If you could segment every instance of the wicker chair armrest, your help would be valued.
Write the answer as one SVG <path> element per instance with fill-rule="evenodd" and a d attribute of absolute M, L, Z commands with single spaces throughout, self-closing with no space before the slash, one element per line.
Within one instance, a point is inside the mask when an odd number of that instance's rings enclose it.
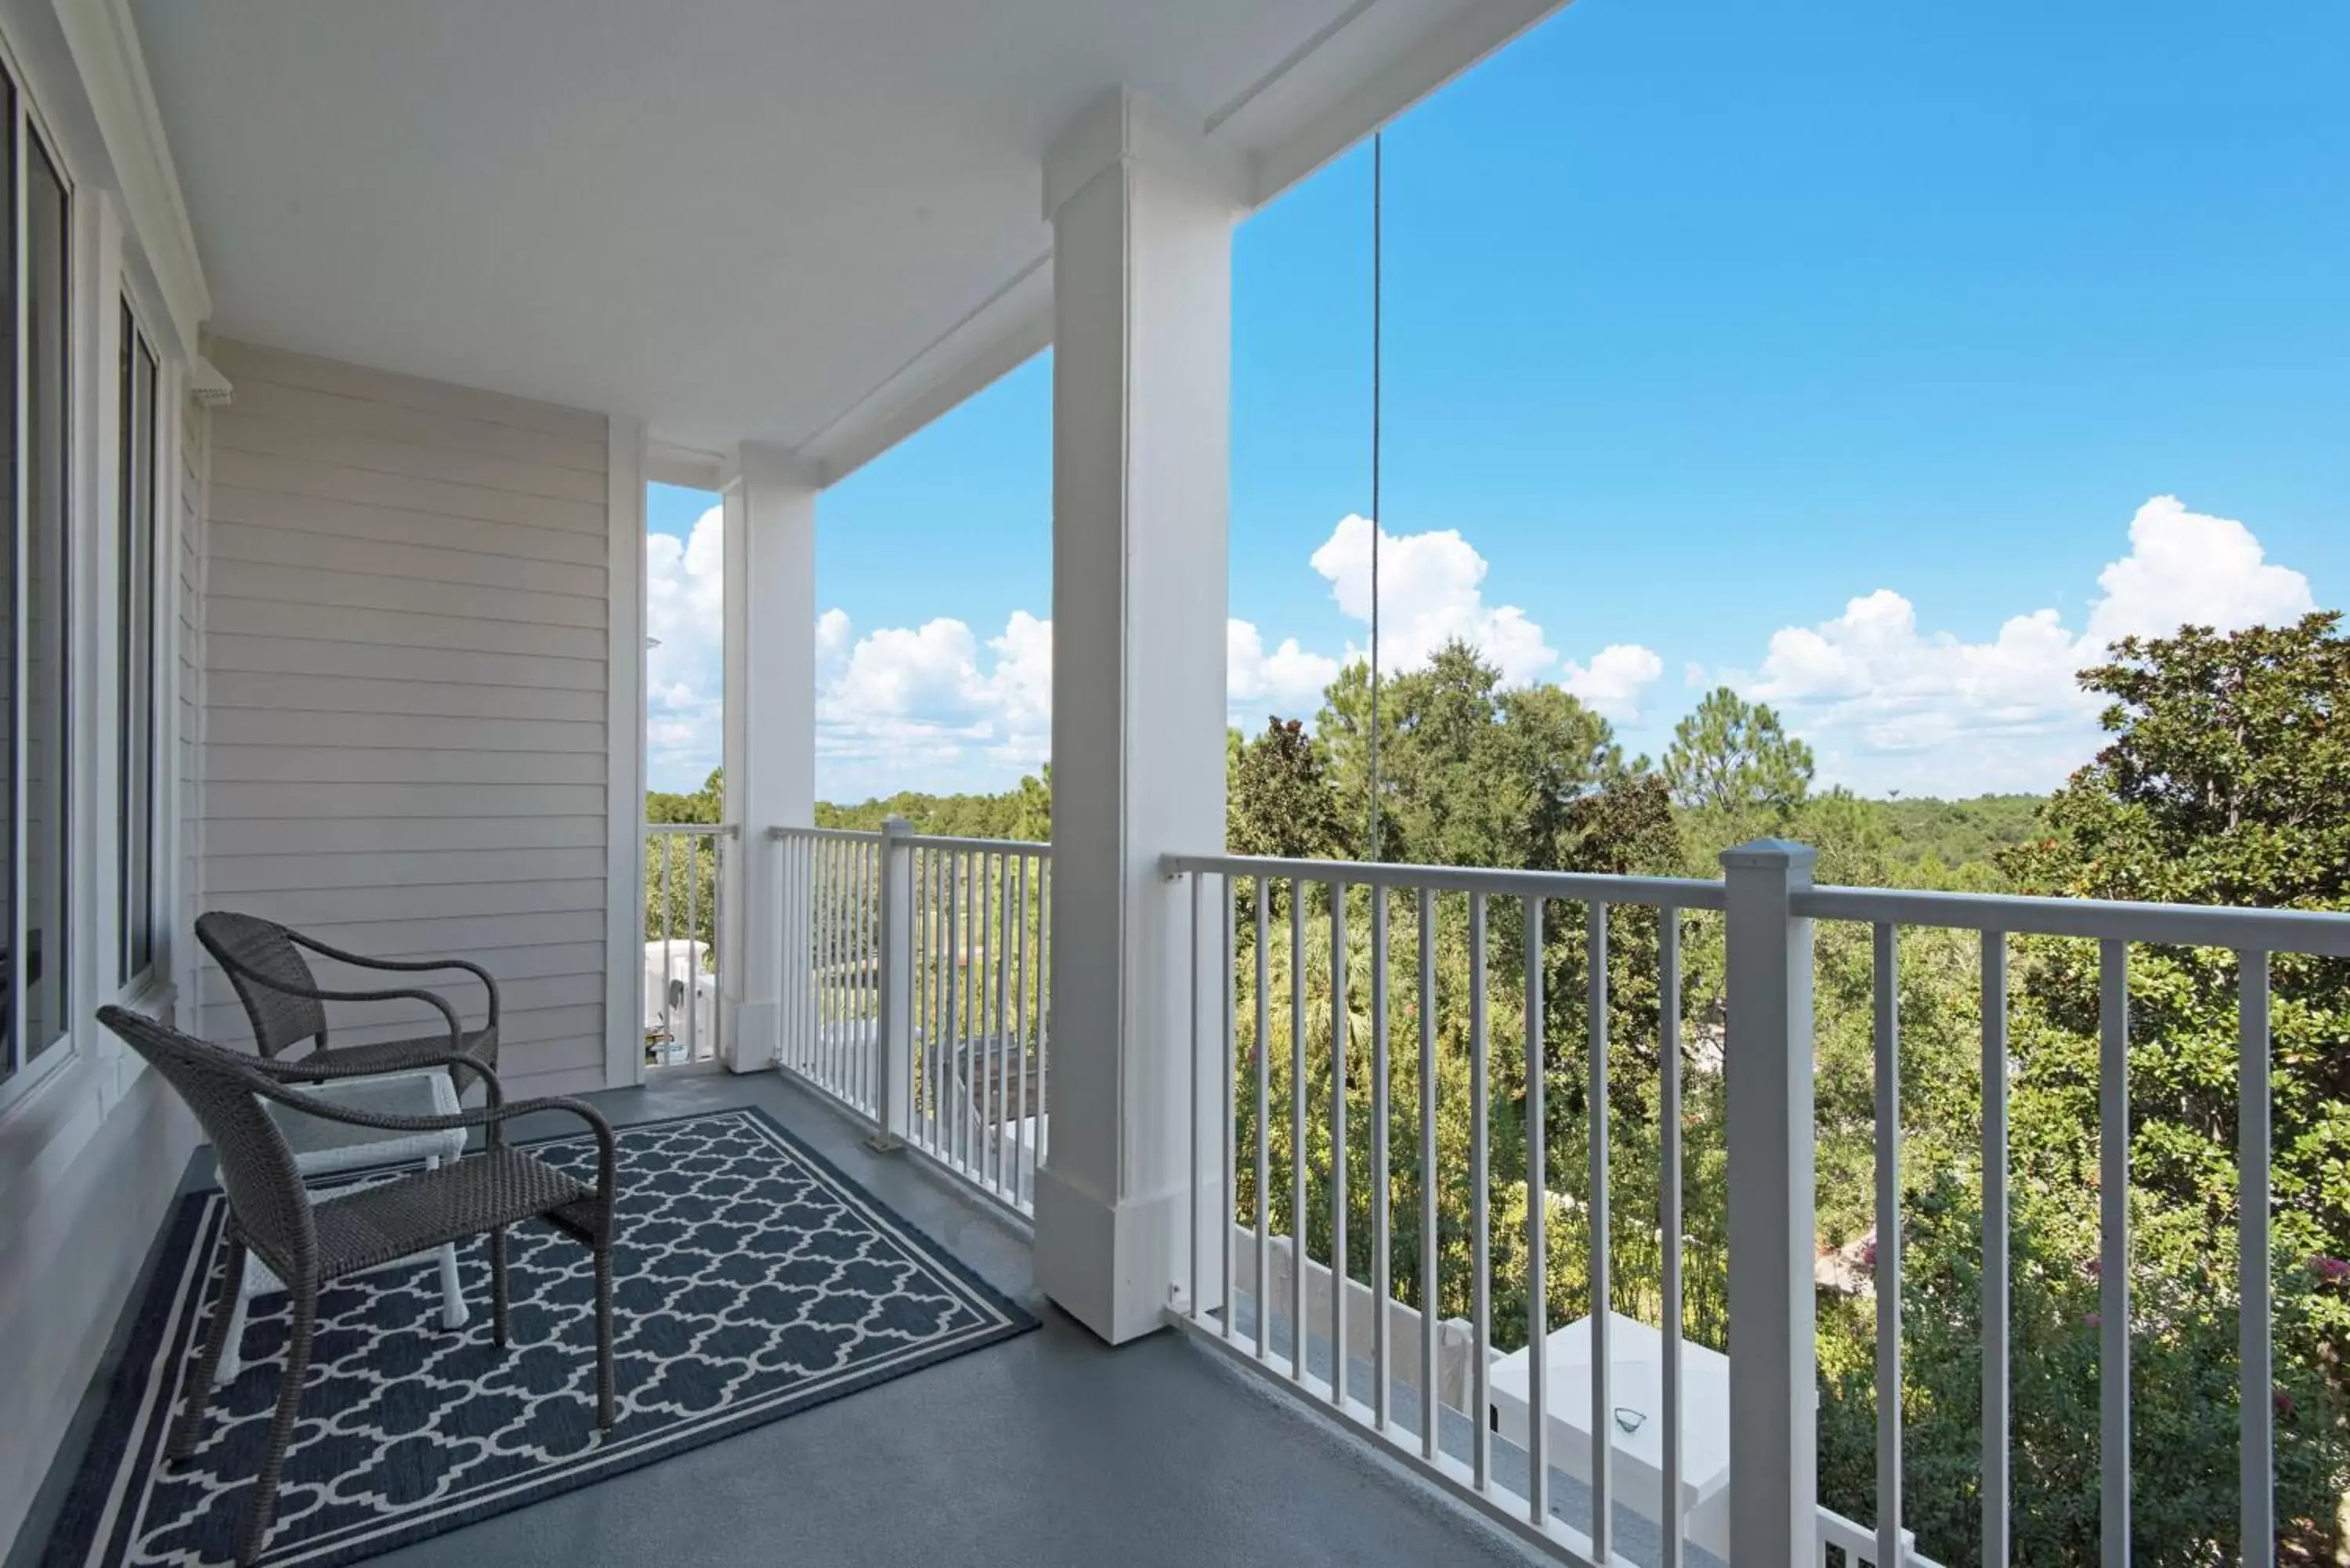
<path fill-rule="evenodd" d="M 453 958 L 404 961 L 372 957 L 338 949 L 303 933 L 286 928 L 285 934 L 291 941 L 324 957 L 357 967 L 392 972 L 428 972 L 446 971 L 460 971 L 471 973 L 484 984 L 488 999 L 488 1027 L 495 1028 L 498 1021 L 500 998 L 496 982 L 485 968 L 473 961 Z"/>
<path fill-rule="evenodd" d="M 419 989 L 398 988 L 394 989 L 350 991 L 326 989 L 285 980 L 261 978 L 258 982 L 286 993 L 318 1001 L 359 1002 L 410 1000 L 426 1002 L 441 1013 L 448 1028 L 452 1053 L 463 1052 L 464 1034 L 459 1016 L 451 1003 L 438 993 Z"/>
<path fill-rule="evenodd" d="M 339 1064 L 331 1054 L 290 1061 L 268 1058 L 253 1059 L 248 1065 L 278 1081 L 295 1083 L 320 1083 L 382 1075 L 388 1069 L 377 1064 Z M 460 1051 L 421 1054 L 405 1063 L 398 1071 L 427 1071 L 443 1068 L 468 1074 L 486 1086 L 487 1105 L 494 1107 L 504 1101 L 503 1085 L 493 1069 L 479 1060 Z"/>
<path fill-rule="evenodd" d="M 318 1098 L 265 1080 L 252 1085 L 256 1094 L 306 1114 L 333 1122 L 386 1131 L 424 1133 L 486 1128 L 494 1141 L 506 1121 L 541 1111 L 563 1112 L 581 1117 L 596 1138 L 598 1149 L 598 1196 L 608 1203 L 613 1191 L 616 1163 L 616 1135 L 608 1119 L 593 1106 L 573 1097 L 546 1096 L 514 1102 L 499 1102 L 446 1116 L 404 1116 L 363 1111 Z"/>

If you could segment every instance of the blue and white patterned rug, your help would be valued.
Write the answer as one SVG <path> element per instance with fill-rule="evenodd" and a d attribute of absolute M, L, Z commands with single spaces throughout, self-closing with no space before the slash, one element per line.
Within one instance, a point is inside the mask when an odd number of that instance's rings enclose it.
<path fill-rule="evenodd" d="M 437 1265 L 430 1260 L 338 1283 L 322 1295 L 314 1356 L 265 1563 L 319 1567 L 358 1560 L 682 1451 L 1026 1331 L 1037 1323 L 754 1108 L 620 1127 L 615 1325 L 620 1420 L 608 1434 L 593 1426 L 592 1265 L 588 1249 L 536 1221 L 511 1232 L 512 1343 L 504 1354 L 489 1344 L 487 1256 L 480 1242 L 459 1251 L 470 1325 L 452 1334 L 439 1327 Z M 241 1377 L 212 1397 L 203 1445 L 186 1466 L 166 1470 L 158 1459 L 179 1387 L 218 1292 L 224 1201 L 216 1191 L 183 1199 L 98 1429 L 50 1542 L 44 1568 L 225 1563 L 231 1559 L 276 1397 L 289 1309 L 282 1293 L 253 1303 Z M 593 1179 L 594 1146 L 585 1136 L 532 1144 L 542 1158 Z"/>

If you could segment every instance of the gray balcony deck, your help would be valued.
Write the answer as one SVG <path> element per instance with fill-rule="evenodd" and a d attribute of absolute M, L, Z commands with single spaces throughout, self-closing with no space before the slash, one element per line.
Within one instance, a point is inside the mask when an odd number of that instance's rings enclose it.
<path fill-rule="evenodd" d="M 1270 1391 L 1260 1390 L 1171 1331 L 1113 1352 L 1035 1293 L 1029 1245 L 1016 1230 L 910 1158 L 871 1155 L 847 1123 L 778 1077 L 696 1074 L 591 1096 L 619 1124 L 735 1105 L 761 1105 L 892 1207 L 1044 1318 L 1043 1329 L 675 1458 L 372 1560 L 391 1568 L 475 1563 L 508 1568 L 639 1568 L 642 1565 L 917 1564 L 919 1568 L 1284 1564 L 1523 1564 L 1534 1560 L 1513 1542 L 1462 1516 L 1425 1487 Z M 53 1475 L 47 1500 L 7 1559 L 8 1568 L 31 1568 L 60 1486 Z"/>

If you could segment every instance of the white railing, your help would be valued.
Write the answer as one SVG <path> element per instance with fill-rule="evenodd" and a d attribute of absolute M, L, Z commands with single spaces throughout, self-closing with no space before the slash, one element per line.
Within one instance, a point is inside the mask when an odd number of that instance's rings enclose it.
<path fill-rule="evenodd" d="M 774 828 L 780 853 L 786 994 L 777 1059 L 785 1071 L 834 1098 L 872 1125 L 879 1141 L 910 1147 L 989 1197 L 1024 1215 L 1032 1211 L 1035 1173 L 1047 1147 L 1050 846 L 1024 842 L 912 835 L 896 818 L 880 832 Z"/>
<path fill-rule="evenodd" d="M 1191 881 L 1196 1084 L 1222 1085 L 1222 1104 L 1193 1106 L 1194 1193 L 1226 1212 L 1238 1185 L 1251 1189 L 1254 1213 L 1234 1215 L 1258 1251 L 1249 1277 L 1265 1281 L 1276 1222 L 1310 1239 L 1312 1177 L 1325 1188 L 1328 1256 L 1350 1275 L 1347 1077 L 1358 1054 L 1326 1044 L 1353 1037 L 1351 920 L 1367 925 L 1369 1227 L 1369 1287 L 1375 1300 L 1394 1298 L 1390 1085 L 1407 1062 L 1418 1094 L 1416 1171 L 1437 1172 L 1440 1110 L 1466 1115 L 1471 1386 L 1465 1444 L 1447 1446 L 1439 1402 L 1419 1399 L 1416 1431 L 1397 1424 L 1391 1404 L 1399 1356 L 1418 1356 L 1417 1387 L 1436 1387 L 1440 1311 L 1421 1310 L 1417 1346 L 1396 1346 L 1388 1313 L 1373 1313 L 1367 1385 L 1342 1374 L 1354 1356 L 1345 1311 L 1336 1304 L 1320 1328 L 1328 1376 L 1315 1369 L 1305 1270 L 1292 1269 L 1293 1300 L 1256 1303 L 1254 1335 L 1242 1338 L 1214 1282 L 1236 1278 L 1232 1225 L 1194 1220 L 1186 1318 L 1214 1343 L 1369 1428 L 1398 1454 L 1514 1529 L 1577 1563 L 1611 1563 L 1617 1468 L 1608 1310 L 1588 1311 L 1588 1450 L 1575 1468 L 1588 1493 L 1575 1521 L 1554 1511 L 1547 1343 L 1555 1325 L 1546 1294 L 1553 1202 L 1523 1203 L 1524 1314 L 1507 1337 L 1526 1347 L 1523 1455 L 1497 1456 L 1491 1378 L 1496 1344 L 1492 1295 L 1493 925 L 1500 915 L 1521 940 L 1513 1064 L 1522 1068 L 1523 1126 L 1545 1127 L 1544 927 L 1554 903 L 1580 906 L 1588 951 L 1584 1071 L 1588 1214 L 1609 1214 L 1607 1096 L 1608 1029 L 1607 943 L 1612 909 L 1642 910 L 1656 930 L 1668 1040 L 1659 1060 L 1677 1068 L 1679 912 L 1724 909 L 1724 886 L 1709 882 L 1209 857 L 1170 857 L 1166 869 Z M 1682 1342 L 1661 1334 L 1659 1467 L 1645 1478 L 1652 1500 L 1665 1499 L 1667 1565 L 1684 1562 Z M 1419 1303 L 1441 1303 L 1439 1180 L 1417 1180 L 1417 1278 L 1405 1282 Z M 1679 1237 L 1679 1077 L 1662 1073 L 1660 1237 Z M 1465 1012 L 1466 1105 L 1442 1106 L 1438 1016 L 1446 1004 Z M 1309 1160 L 1314 1012 L 1325 1034 L 1327 1158 Z M 1611 1302 L 1609 1225 L 1584 1224 L 1588 1300 Z M 1274 1044 L 1287 1035 L 1286 1179 L 1273 1168 Z M 1389 976 L 1400 944 L 1409 951 L 1408 1049 L 1397 1053 Z M 1679 1245 L 1662 1247 L 1661 1321 L 1683 1322 Z M 1523 1139 L 1523 1192 L 1549 1194 L 1546 1138 Z M 1253 1005 L 1245 1106 L 1239 1105 L 1243 981 Z M 1440 982 L 1439 944 L 1466 951 L 1451 996 Z M 1309 926 L 1327 943 L 1316 974 Z M 1288 1199 L 1284 1218 L 1270 1201 L 1277 1181 Z M 1273 1340 L 1285 1305 L 1287 1354 Z M 1222 1260 L 1201 1256 L 1211 1239 L 1222 1239 Z M 1254 1135 L 1236 1147 L 1243 1118 Z"/>
<path fill-rule="evenodd" d="M 2130 1138 L 2128 967 L 2131 944 L 2232 950 L 2238 971 L 2239 1359 L 2240 1536 L 2242 1563 L 2268 1568 L 2275 1563 L 2272 1247 L 2270 980 L 2275 955 L 2350 957 L 2350 915 L 1809 886 L 1791 889 L 1788 913 L 1798 919 L 1867 923 L 1874 936 L 1877 1234 L 1901 1234 L 1898 931 L 1918 927 L 1976 932 L 1981 936 L 1983 1244 L 1982 1322 L 1988 1325 L 1982 1354 L 1982 1536 L 1986 1568 L 2009 1563 L 2013 1479 L 2010 1473 L 2009 1195 L 2009 939 L 2024 934 L 2098 941 L 2099 1365 L 2117 1373 L 2100 1380 L 2099 1446 L 2101 1562 L 2120 1568 L 2131 1560 L 2131 1469 L 2129 1206 Z M 1900 1247 L 1878 1246 L 1876 1264 L 1878 1542 L 1887 1542 L 1901 1516 Z"/>
<path fill-rule="evenodd" d="M 644 1053 L 649 1068 L 712 1062 L 722 1059 L 723 1019 L 722 955 L 728 845 L 737 832 L 730 826 L 694 824 L 648 824 L 645 828 Z"/>
<path fill-rule="evenodd" d="M 1935 1563 L 1916 1552 L 1913 1534 L 1902 1531 L 1903 1555 L 1880 1560 L 1884 1547 L 1876 1532 L 1824 1506 L 1818 1510 L 1818 1561 L 1823 1568 L 1880 1568 L 1881 1561 L 1906 1564 L 1908 1568 L 1940 1568 Z M 1831 1552 L 1841 1557 L 1840 1564 L 1831 1559 Z"/>
<path fill-rule="evenodd" d="M 783 1068 L 871 1118 L 879 1091 L 875 1059 L 880 1017 L 883 836 L 879 833 L 809 828 L 777 831 L 785 988 L 777 1056 Z"/>
<path fill-rule="evenodd" d="M 1818 1505 L 1815 1478 L 1812 990 L 1814 920 L 1863 920 L 1877 931 L 1877 1234 L 1900 1236 L 1896 931 L 1907 924 L 1983 932 L 1984 1321 L 2004 1327 L 2007 1304 L 2007 937 L 2023 932 L 2101 941 L 2104 1365 L 2128 1366 L 2126 955 L 2130 941 L 2233 949 L 2241 956 L 2241 1536 L 2247 1563 L 2273 1563 L 2273 1411 L 2270 1384 L 2268 964 L 2273 952 L 2350 956 L 2350 916 L 1811 887 L 1810 850 L 1767 842 L 1728 853 L 1721 883 L 1189 855 L 1165 858 L 1191 909 L 1192 1221 L 1173 1316 L 1208 1344 L 1368 1429 L 1395 1455 L 1570 1563 L 1614 1563 L 1617 1506 L 1659 1524 L 1663 1568 L 1680 1568 L 1692 1545 L 1743 1562 L 1927 1565 L 1902 1523 L 1899 1246 L 1877 1249 L 1877 1522 L 1866 1529 Z M 1731 1358 L 1714 1459 L 1700 1475 L 1684 1411 L 1703 1409 L 1679 1333 L 1658 1334 L 1656 1449 L 1645 1451 L 1617 1428 L 1616 1379 L 1647 1375 L 1610 1353 L 1617 1246 L 1652 1237 L 1653 1322 L 1685 1324 L 1682 1205 L 1682 935 L 1721 913 Z M 1652 951 L 1657 997 L 1656 1210 L 1627 1223 L 1610 1202 L 1610 940 Z M 1495 1433 L 1493 1263 L 1499 1251 L 1526 1260 L 1518 1345 L 1542 1348 L 1563 1325 L 1548 1302 L 1556 1226 L 1580 1234 L 1584 1409 L 1556 1409 L 1574 1451 L 1555 1454 L 1547 1354 L 1524 1355 L 1518 1448 Z M 1437 1388 L 1440 1307 L 1461 1282 L 1439 1278 L 1440 1186 L 1465 1179 L 1471 1358 L 1464 1420 L 1449 1428 L 1435 1398 L 1414 1398 L 1411 1424 L 1399 1420 L 1396 1392 Z M 1581 922 L 1580 1135 L 1546 1115 L 1544 928 L 1561 904 Z M 1994 1329 L 1983 1352 L 1983 1541 L 1987 1568 L 2010 1562 L 2009 1336 Z M 2129 1562 L 2129 1409 L 2126 1374 L 2105 1380 L 2101 1428 L 2104 1564 Z M 1545 1128 L 1523 1143 L 1522 1214 L 1504 1249 L 1495 1229 L 1492 1112 L 1499 1104 L 1515 1128 Z M 1400 1267 L 1393 1242 L 1399 1173 L 1390 1088 L 1410 1085 L 1400 1189 L 1416 1200 L 1417 1257 Z M 1312 1266 L 1272 1268 L 1276 1236 L 1304 1236 L 1309 1266 L 1317 1248 L 1350 1285 L 1307 1297 Z M 1349 1110 L 1367 1098 L 1368 1195 L 1349 1201 Z M 1395 1313 L 1347 1307 L 1360 1274 L 1372 1301 L 1419 1303 L 1416 1345 L 1396 1343 Z M 1558 1190 L 1545 1164 L 1563 1132 L 1588 1159 L 1577 1192 Z M 1467 1121 L 1466 1173 L 1439 1167 L 1440 1117 Z M 1241 1305 L 1241 1280 L 1284 1283 L 1290 1300 Z M 1367 1218 L 1368 1256 L 1349 1247 L 1348 1224 Z M 1554 1504 L 1554 1471 L 1571 1476 L 1579 1495 Z M 1440 1042 L 1439 1010 L 1463 1021 Z M 1497 1073 L 1523 1102 L 1496 1097 Z"/>

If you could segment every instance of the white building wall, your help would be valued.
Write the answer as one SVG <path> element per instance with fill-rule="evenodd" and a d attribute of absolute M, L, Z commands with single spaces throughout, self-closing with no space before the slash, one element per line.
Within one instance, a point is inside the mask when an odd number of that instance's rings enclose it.
<path fill-rule="evenodd" d="M 387 956 L 465 956 L 491 969 L 503 992 L 501 1074 L 515 1095 L 596 1086 L 605 1082 L 608 795 L 608 435 L 605 417 L 223 341 L 211 355 L 235 385 L 234 403 L 212 414 L 203 649 L 203 903 L 274 918 L 349 949 Z M 335 1038 L 348 1042 L 419 1033 L 422 1019 L 411 1005 L 342 1008 Z M 250 1032 L 224 977 L 209 968 L 202 981 L 202 1027 L 211 1038 L 244 1042 Z M 478 1017 L 479 993 L 451 986 L 463 1012 Z"/>

